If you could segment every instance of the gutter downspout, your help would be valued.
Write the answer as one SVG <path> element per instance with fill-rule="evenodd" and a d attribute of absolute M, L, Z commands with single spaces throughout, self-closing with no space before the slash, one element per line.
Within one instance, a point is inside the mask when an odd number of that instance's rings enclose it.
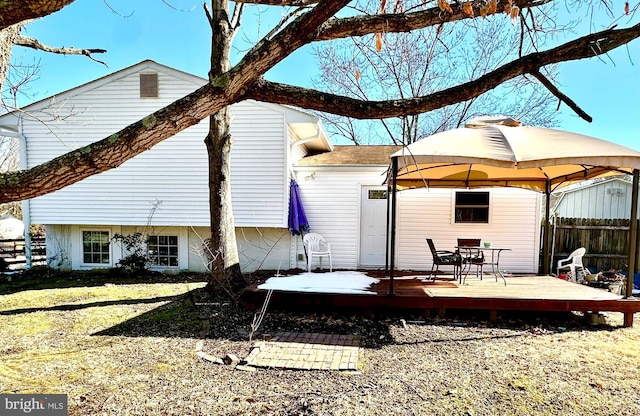
<path fill-rule="evenodd" d="M 26 259 L 25 267 L 28 271 L 32 266 L 32 250 L 31 229 L 30 206 L 30 199 L 22 201 L 22 218 L 24 226 L 25 248 L 25 261 Z M 23 133 L 22 115 L 18 115 L 18 123 L 17 136 L 19 140 L 20 150 L 20 169 L 25 170 L 28 168 L 27 153 L 27 147 L 26 138 Z"/>

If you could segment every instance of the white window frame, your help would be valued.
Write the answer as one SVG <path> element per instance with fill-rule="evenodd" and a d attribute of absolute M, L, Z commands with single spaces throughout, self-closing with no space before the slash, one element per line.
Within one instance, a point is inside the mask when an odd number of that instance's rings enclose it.
<path fill-rule="evenodd" d="M 179 269 L 181 262 L 181 247 L 180 249 L 181 241 L 180 234 L 154 234 L 147 237 L 147 251 L 150 262 L 150 267 L 154 269 Z M 154 264 L 152 257 L 149 253 L 150 249 L 150 244 L 149 240 L 153 238 L 159 239 L 161 237 L 165 237 L 169 238 L 174 237 L 176 238 L 176 242 L 175 246 L 177 250 L 175 256 L 170 254 L 170 253 L 165 256 L 169 258 L 174 257 L 178 260 L 176 265 L 166 265 Z M 173 245 L 167 244 L 167 247 L 169 248 Z M 156 257 L 161 255 L 159 253 Z"/>
<path fill-rule="evenodd" d="M 113 263 L 113 245 L 111 241 L 112 233 L 110 229 L 100 228 L 81 228 L 80 231 L 80 265 L 84 267 L 102 267 L 100 268 L 112 267 Z M 108 249 L 109 261 L 106 263 L 101 263 L 85 262 L 85 259 L 84 242 L 85 244 L 84 235 L 85 232 L 90 232 L 107 233 L 108 237 Z"/>

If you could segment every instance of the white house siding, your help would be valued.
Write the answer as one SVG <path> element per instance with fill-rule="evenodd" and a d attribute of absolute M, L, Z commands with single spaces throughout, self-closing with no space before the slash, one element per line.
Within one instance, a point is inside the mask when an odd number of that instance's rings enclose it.
<path fill-rule="evenodd" d="M 288 168 L 287 164 L 288 144 L 285 115 L 254 102 L 243 102 L 232 106 L 233 121 L 231 126 L 234 139 L 231 161 L 232 170 L 231 181 L 235 223 L 236 227 L 285 227 L 287 222 Z"/>
<path fill-rule="evenodd" d="M 118 168 L 86 179 L 59 191 L 31 200 L 31 215 L 33 223 L 137 225 L 146 225 L 151 215 L 155 225 L 195 224 L 207 220 L 206 169 L 206 155 L 203 140 L 206 130 L 206 122 L 188 129 L 178 135 L 159 144 L 152 149 L 126 162 Z M 142 65 L 135 71 L 125 71 L 109 82 L 86 85 L 58 97 L 57 102 L 64 104 L 58 112 L 62 120 L 45 125 L 25 117 L 23 125 L 27 143 L 28 166 L 32 167 L 73 149 L 101 139 L 161 108 L 199 87 L 198 78 L 190 76 L 181 76 L 158 65 Z M 139 98 L 139 74 L 141 73 L 158 72 L 160 98 Z M 45 114 L 53 110 L 46 108 L 37 114 L 46 120 Z M 66 118 L 70 112 L 74 115 Z"/>
<path fill-rule="evenodd" d="M 336 166 L 330 168 L 324 167 L 313 168 L 309 167 L 301 168 L 295 168 L 297 183 L 298 181 L 302 202 L 312 231 L 323 235 L 331 246 L 333 267 L 340 269 L 355 269 L 359 267 L 360 203 L 361 186 L 370 185 L 382 185 L 384 178 L 383 174 L 387 167 L 361 167 L 355 168 Z M 305 268 L 305 261 L 297 261 L 297 255 L 304 253 L 301 238 L 293 238 L 292 249 L 292 263 L 301 268 Z"/>
<path fill-rule="evenodd" d="M 32 223 L 49 224 L 87 224 L 191 226 L 209 225 L 207 158 L 204 140 L 209 122 L 205 120 L 126 162 L 118 168 L 89 178 L 54 193 L 33 199 L 31 203 Z M 243 102 L 232 107 L 233 120 L 231 130 L 235 140 L 232 155 L 232 194 L 236 226 L 285 227 L 287 207 L 286 127 L 283 113 L 254 102 Z M 120 79 L 66 98 L 59 113 L 64 119 L 64 114 L 75 113 L 70 119 L 45 126 L 31 119 L 24 119 L 24 130 L 27 137 L 28 166 L 32 167 L 73 149 L 99 140 L 179 98 L 198 87 L 196 83 L 159 71 L 160 99 L 140 99 L 138 86 L 139 72 L 134 72 Z M 36 114 L 45 120 L 51 108 Z M 142 72 L 150 71 L 142 67 Z"/>
<path fill-rule="evenodd" d="M 540 194 L 530 191 L 516 189 L 497 188 L 480 190 L 484 192 L 490 192 L 490 224 L 455 224 L 453 217 L 456 190 L 442 189 L 427 189 L 409 190 L 398 193 L 398 203 L 396 261 L 398 269 L 426 270 L 431 268 L 432 258 L 426 243 L 426 238 L 432 238 L 438 250 L 453 250 L 457 243 L 457 238 L 480 238 L 484 242 L 491 242 L 493 246 L 510 248 L 512 251 L 502 252 L 500 266 L 504 271 L 522 273 L 538 272 L 538 263 L 540 224 Z"/>
<path fill-rule="evenodd" d="M 290 242 L 288 230 L 280 228 L 249 228 L 236 228 L 236 235 L 241 269 L 243 273 L 252 273 L 259 269 L 266 270 L 285 270 L 290 268 L 289 258 Z M 189 270 L 199 272 L 206 271 L 202 248 L 203 243 L 210 235 L 210 229 L 206 227 L 194 227 L 189 230 Z"/>
<path fill-rule="evenodd" d="M 53 267 L 67 270 L 71 268 L 72 239 L 71 228 L 73 226 L 67 225 L 47 225 L 46 228 L 45 240 L 47 251 L 47 264 Z"/>
<path fill-rule="evenodd" d="M 236 229 L 236 233 L 241 269 L 243 273 L 251 273 L 257 270 L 287 270 L 293 268 L 290 261 L 290 247 L 291 237 L 287 228 L 256 228 L 246 227 Z"/>
<path fill-rule="evenodd" d="M 615 179 L 614 180 L 604 181 L 594 184 L 567 191 L 563 194 L 555 210 L 560 217 L 571 218 L 618 219 L 630 219 L 632 185 L 628 182 Z"/>

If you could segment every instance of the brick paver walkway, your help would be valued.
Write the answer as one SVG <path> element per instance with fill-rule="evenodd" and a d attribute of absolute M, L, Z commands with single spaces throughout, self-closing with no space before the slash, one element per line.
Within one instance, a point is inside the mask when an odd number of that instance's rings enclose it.
<path fill-rule="evenodd" d="M 258 367 L 268 367 L 292 369 L 317 370 L 357 370 L 360 341 L 359 336 L 347 335 L 289 332 L 276 333 L 268 340 L 257 342 L 247 358 L 247 365 Z"/>

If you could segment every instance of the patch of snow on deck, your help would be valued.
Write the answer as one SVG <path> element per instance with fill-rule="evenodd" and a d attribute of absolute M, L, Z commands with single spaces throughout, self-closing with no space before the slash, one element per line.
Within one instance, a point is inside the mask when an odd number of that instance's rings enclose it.
<path fill-rule="evenodd" d="M 264 284 L 258 286 L 258 289 L 269 290 L 269 289 L 276 290 L 300 292 L 330 293 L 345 294 L 375 294 L 376 292 L 369 290 L 371 285 L 379 282 L 379 279 L 369 277 L 365 273 L 353 271 L 337 271 L 339 272 L 319 273 L 313 273 L 307 272 L 291 276 L 273 277 L 266 280 Z"/>

